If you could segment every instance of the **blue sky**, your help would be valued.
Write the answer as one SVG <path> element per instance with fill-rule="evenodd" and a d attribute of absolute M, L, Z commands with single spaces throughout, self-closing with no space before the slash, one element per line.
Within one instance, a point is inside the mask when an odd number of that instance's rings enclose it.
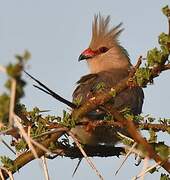
<path fill-rule="evenodd" d="M 100 12 L 104 15 L 111 15 L 113 25 L 123 22 L 125 30 L 120 37 L 121 44 L 128 50 L 131 60 L 134 64 L 140 55 L 146 56 L 146 51 L 158 45 L 157 38 L 160 33 L 168 30 L 167 21 L 161 12 L 161 8 L 165 5 L 169 4 L 169 0 L 149 0 L 136 1 L 134 0 L 129 1 L 119 0 L 107 0 L 103 1 L 97 0 L 75 1 L 41 0 L 0 0 L 0 64 L 6 65 L 9 61 L 14 61 L 14 54 L 21 53 L 26 49 L 32 53 L 32 57 L 28 65 L 27 71 L 45 83 L 52 89 L 59 93 L 66 98 L 71 100 L 71 95 L 75 87 L 75 82 L 83 75 L 89 73 L 85 62 L 78 63 L 78 56 L 84 49 L 88 47 L 91 36 L 91 25 L 94 14 Z M 150 113 L 156 117 L 169 117 L 169 108 L 170 88 L 169 84 L 170 76 L 170 72 L 164 72 L 161 76 L 156 79 L 154 84 L 145 89 L 145 102 L 143 108 L 143 113 L 146 114 Z M 107 180 L 114 179 L 129 179 L 141 170 L 134 166 L 135 161 L 133 157 L 129 159 L 118 175 L 113 176 L 122 158 L 94 158 L 97 167 Z M 47 109 L 51 110 L 51 114 L 60 115 L 66 106 L 58 102 L 44 94 L 38 91 L 32 87 L 33 82 L 28 77 L 24 76 L 28 83 L 26 90 L 26 96 L 23 101 L 29 109 L 36 106 L 42 109 Z M 65 158 L 55 158 L 57 159 L 48 161 L 51 180 L 60 179 L 71 179 L 72 172 L 78 160 L 72 160 Z M 26 180 L 31 178 L 39 180 L 43 179 L 42 171 L 37 160 L 29 164 L 22 169 L 14 176 L 19 180 L 24 178 Z M 76 180 L 93 179 L 98 179 L 92 170 L 83 161 L 74 179 Z M 3 146 L 1 149 L 2 154 L 8 152 Z M 159 179 L 156 172 L 154 178 Z M 2 90 L 2 86 L 0 86 L 0 93 Z M 148 175 L 146 179 L 152 178 Z M 4 80 L 4 75 L 1 74 Z"/>

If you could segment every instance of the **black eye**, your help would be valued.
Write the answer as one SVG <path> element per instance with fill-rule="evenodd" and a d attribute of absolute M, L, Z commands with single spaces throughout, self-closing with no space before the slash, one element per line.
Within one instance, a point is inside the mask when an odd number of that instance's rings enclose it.
<path fill-rule="evenodd" d="M 101 53 L 104 53 L 108 51 L 108 48 L 106 47 L 100 47 L 99 50 Z"/>

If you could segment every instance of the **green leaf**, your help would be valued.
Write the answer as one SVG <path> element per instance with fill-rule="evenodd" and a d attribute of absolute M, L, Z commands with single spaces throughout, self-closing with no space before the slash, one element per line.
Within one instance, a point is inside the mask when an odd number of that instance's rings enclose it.
<path fill-rule="evenodd" d="M 137 82 L 139 86 L 141 86 L 145 84 L 145 82 L 149 81 L 151 76 L 151 70 L 150 69 L 146 67 L 147 68 L 143 67 L 138 69 L 137 70 L 135 74 L 135 77 Z"/>
<path fill-rule="evenodd" d="M 71 118 L 70 114 L 64 110 L 63 113 L 63 117 L 61 122 L 60 123 L 65 126 L 68 127 L 73 128 L 71 127 L 75 127 L 76 122 L 75 119 Z"/>
<path fill-rule="evenodd" d="M 161 175 L 160 180 L 170 180 L 170 176 L 163 173 L 161 173 Z"/>
<path fill-rule="evenodd" d="M 20 76 L 21 76 L 21 71 L 23 70 L 23 66 L 22 65 L 18 63 L 16 64 L 11 64 L 11 63 L 6 67 L 7 73 L 10 77 L 17 78 Z"/>
<path fill-rule="evenodd" d="M 5 93 L 1 95 L 0 98 L 0 120 L 3 124 L 7 125 L 8 123 L 9 113 L 9 109 L 10 99 L 9 95 L 8 95 Z"/>
<path fill-rule="evenodd" d="M 25 140 L 23 139 L 18 140 L 15 144 L 15 147 L 16 151 L 21 152 L 28 150 L 28 146 Z"/>
<path fill-rule="evenodd" d="M 108 114 L 107 113 L 104 117 L 104 121 L 105 120 L 109 121 L 114 119 L 112 115 Z"/>
<path fill-rule="evenodd" d="M 151 129 L 149 129 L 150 138 L 149 138 L 148 142 L 151 143 L 155 143 L 157 140 L 157 136 L 155 131 Z"/>
<path fill-rule="evenodd" d="M 4 156 L 0 156 L 0 160 L 1 162 L 4 166 L 6 168 L 10 171 L 16 171 L 17 169 L 18 168 L 14 165 L 14 161 L 9 158 L 10 157 Z"/>
<path fill-rule="evenodd" d="M 80 106 L 83 98 L 82 96 L 77 96 L 79 97 L 74 98 L 73 102 L 77 107 Z"/>
<path fill-rule="evenodd" d="M 130 138 L 119 132 L 117 132 L 117 135 L 123 144 L 130 146 L 132 146 L 134 144 L 134 140 L 133 140 Z"/>
<path fill-rule="evenodd" d="M 150 170 L 148 171 L 152 174 L 156 171 L 158 171 L 156 167 L 155 167 Z"/>
<path fill-rule="evenodd" d="M 113 97 L 117 96 L 116 95 L 116 90 L 114 88 L 111 88 L 110 92 L 109 90 L 109 94 Z"/>
<path fill-rule="evenodd" d="M 162 159 L 167 159 L 169 157 L 170 153 L 170 147 L 164 144 L 166 143 L 162 142 L 158 142 L 160 143 L 156 143 L 155 146 L 155 151 L 160 155 Z"/>
<path fill-rule="evenodd" d="M 154 49 L 148 51 L 147 54 L 147 62 L 149 67 L 157 66 L 157 65 L 161 64 L 162 60 L 162 54 L 160 50 L 157 50 L 159 49 L 155 47 Z"/>
<path fill-rule="evenodd" d="M 23 57 L 24 60 L 27 61 L 31 58 L 31 53 L 27 50 L 25 50 Z"/>
<path fill-rule="evenodd" d="M 100 82 L 96 85 L 95 90 L 99 91 L 103 91 L 105 88 L 105 83 L 104 82 Z"/>
<path fill-rule="evenodd" d="M 162 8 L 162 10 L 163 14 L 168 17 L 170 17 L 170 10 L 168 5 Z"/>
<path fill-rule="evenodd" d="M 168 34 L 162 33 L 161 33 L 158 38 L 158 40 L 159 44 L 164 45 L 168 45 L 166 44 L 170 43 L 170 36 Z"/>
<path fill-rule="evenodd" d="M 15 57 L 18 61 L 18 62 L 22 64 L 28 61 L 31 57 L 31 53 L 27 50 L 25 50 L 23 54 L 24 55 L 20 55 L 16 54 Z"/>

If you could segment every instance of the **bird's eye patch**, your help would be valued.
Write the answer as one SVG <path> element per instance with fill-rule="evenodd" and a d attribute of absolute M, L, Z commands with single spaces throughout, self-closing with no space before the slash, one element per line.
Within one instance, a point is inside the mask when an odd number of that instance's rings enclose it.
<path fill-rule="evenodd" d="M 106 47 L 100 47 L 99 50 L 100 53 L 104 53 L 108 51 L 109 49 Z"/>

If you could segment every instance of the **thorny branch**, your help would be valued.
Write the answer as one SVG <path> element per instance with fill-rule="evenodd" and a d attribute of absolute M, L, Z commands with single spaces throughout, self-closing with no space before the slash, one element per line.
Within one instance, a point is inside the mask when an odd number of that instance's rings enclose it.
<path fill-rule="evenodd" d="M 80 108 L 73 110 L 72 115 L 75 119 L 78 119 L 83 116 L 89 111 L 98 107 L 98 105 L 104 104 L 106 109 L 109 110 L 109 111 L 118 122 L 126 122 L 126 125 L 129 133 L 137 143 L 142 144 L 144 148 L 148 151 L 148 154 L 150 158 L 155 160 L 158 164 L 160 162 L 162 163 L 162 167 L 168 171 L 170 174 L 170 162 L 167 160 L 162 160 L 158 154 L 154 151 L 151 145 L 149 145 L 147 141 L 140 135 L 135 126 L 132 119 L 125 118 L 117 111 L 111 106 L 109 104 L 105 104 L 106 103 L 112 98 L 109 94 L 105 93 L 102 94 L 98 94 L 93 98 L 89 101 L 88 101 L 83 105 Z M 130 72 L 130 76 L 126 79 L 123 80 L 114 87 L 113 87 L 110 89 L 114 88 L 117 94 L 129 87 L 128 86 L 129 78 L 133 77 L 136 71 L 139 67 L 141 63 L 141 57 L 140 57 L 134 69 Z M 152 72 L 151 70 L 152 76 L 152 78 L 157 77 L 161 71 L 165 70 L 165 68 L 167 68 L 167 64 L 166 67 L 163 65 L 158 67 L 153 67 Z M 151 81 L 150 78 L 147 83 Z M 146 84 L 142 85 L 145 86 Z"/>
<path fill-rule="evenodd" d="M 120 113 L 116 111 L 112 111 L 114 118 L 118 121 L 94 121 L 94 126 L 111 125 L 123 127 L 126 125 L 130 134 L 134 139 L 136 142 L 141 143 L 141 141 L 144 146 L 144 147 L 148 149 L 150 154 L 149 153 L 150 158 L 154 158 L 156 162 L 162 162 L 162 167 L 164 167 L 169 173 L 170 169 L 169 168 L 170 166 L 168 161 L 163 162 L 159 156 L 155 153 L 151 147 L 139 134 L 136 128 L 140 126 L 140 124 L 136 124 L 134 125 L 132 121 L 124 118 Z M 95 103 L 92 101 L 87 102 L 81 107 L 73 110 L 72 115 L 72 117 L 80 119 L 79 118 L 81 117 L 89 111 L 90 111 L 95 108 L 99 105 L 101 104 L 101 98 L 102 100 L 102 104 L 103 104 L 113 97 L 108 96 L 108 94 L 99 94 L 95 96 Z M 31 151 L 29 151 L 22 154 L 17 158 L 14 161 L 14 163 L 18 168 L 19 169 L 29 162 L 36 158 L 34 156 Z M 69 130 L 64 127 L 63 128 L 63 132 L 61 126 L 57 125 L 56 123 L 57 128 L 61 128 L 59 132 L 53 133 L 51 134 L 50 138 L 48 138 L 41 144 L 46 148 L 48 148 L 51 142 L 56 142 L 58 138 L 62 136 L 65 132 Z M 134 69 L 138 68 L 140 64 L 141 58 L 140 58 L 137 64 L 139 64 L 133 69 L 131 74 L 130 72 L 130 76 L 119 83 L 113 88 L 117 90 L 116 92 L 119 93 L 126 88 L 128 88 L 129 78 L 130 78 L 135 74 L 135 70 Z M 72 149 L 71 150 L 72 153 L 70 153 L 70 149 L 66 150 L 59 148 L 52 152 L 54 153 L 58 153 L 58 155 L 70 156 L 70 157 L 74 158 L 78 157 L 82 157 L 82 155 Z M 112 148 L 112 153 L 105 147 L 101 147 L 105 149 L 103 154 L 101 153 L 100 148 L 96 147 L 98 152 L 88 152 L 88 148 L 86 152 L 88 156 L 95 156 L 93 155 L 105 156 L 114 155 L 114 151 L 113 150 L 115 148 Z M 163 125 L 157 124 L 142 124 L 142 128 L 145 129 L 154 128 L 152 129 L 159 130 L 157 129 L 164 131 L 169 127 Z M 38 157 L 42 157 L 45 153 L 41 148 L 35 147 Z M 157 75 L 153 69 L 153 77 L 159 76 Z M 108 111 L 113 110 L 106 106 L 106 107 Z M 166 68 L 166 69 L 170 69 L 167 66 L 166 64 Z M 123 152 L 122 148 L 120 152 L 120 153 Z M 82 123 L 80 122 L 76 121 L 78 122 L 76 123 Z M 119 155 L 121 154 L 117 154 L 115 155 Z M 87 124 L 88 126 L 88 121 Z"/>
<path fill-rule="evenodd" d="M 170 162 L 167 160 L 162 160 L 160 156 L 156 153 L 152 147 L 141 135 L 138 130 L 138 128 L 147 130 L 152 128 L 155 131 L 166 131 L 170 128 L 169 125 L 159 124 L 148 124 L 150 123 L 138 124 L 133 122 L 133 119 L 124 117 L 121 113 L 109 106 L 107 103 L 113 97 L 112 93 L 113 89 L 117 96 L 121 91 L 122 91 L 130 87 L 138 86 L 137 82 L 135 82 L 133 78 L 137 70 L 140 66 L 142 62 L 142 57 L 140 57 L 136 65 L 131 70 L 128 77 L 124 79 L 110 89 L 110 91 L 106 93 L 98 93 L 92 98 L 81 106 L 77 108 L 71 103 L 55 93 L 55 94 L 48 89 L 48 92 L 40 87 L 36 87 L 54 97 L 64 103 L 73 108 L 73 110 L 71 114 L 71 118 L 76 120 L 76 124 L 81 124 L 81 123 L 85 126 L 87 126 L 89 122 L 81 122 L 81 117 L 86 116 L 87 113 L 101 105 L 105 104 L 105 110 L 112 114 L 115 120 L 116 121 L 94 121 L 94 127 L 101 126 L 110 126 L 127 127 L 127 129 L 132 138 L 139 144 L 141 144 L 147 152 L 147 156 L 155 160 L 159 164 L 168 172 L 170 172 Z M 118 156 L 125 153 L 125 149 L 120 147 L 109 147 L 101 146 L 91 147 L 85 146 L 84 150 L 88 156 L 98 156 L 102 157 L 113 156 Z M 54 123 L 51 128 L 53 130 L 46 132 L 47 133 L 43 136 L 47 136 L 45 140 L 40 143 L 45 149 L 49 148 L 51 143 L 56 143 L 61 136 L 67 132 L 69 134 L 70 129 L 61 125 Z M 77 146 L 66 146 L 58 144 L 58 147 L 51 151 L 55 154 L 59 156 L 63 156 L 73 158 L 79 158 L 84 157 Z M 35 159 L 35 157 L 32 151 L 28 150 L 17 157 L 12 163 L 17 167 L 17 171 L 21 168 L 26 164 Z M 157 66 L 153 66 L 151 70 L 151 77 L 140 86 L 145 87 L 148 83 L 152 82 L 155 77 L 159 76 L 161 72 L 165 71 L 170 69 L 170 63 L 166 64 L 165 63 L 169 59 L 164 59 L 164 63 Z M 45 155 L 48 156 L 45 150 L 37 146 L 34 147 L 36 153 L 39 158 Z M 10 175 L 1 167 L 1 172 L 0 179 L 4 179 L 2 177 L 6 178 Z M 14 128 L 6 132 L 5 134 L 12 134 L 12 130 L 17 130 Z M 169 22 L 169 37 L 170 35 L 170 19 Z M 5 71 L 0 65 L 0 71 Z M 13 170 L 12 173 L 16 173 L 16 170 Z M 170 50 L 170 42 L 167 46 L 168 46 Z M 40 82 L 38 82 L 41 86 Z"/>
<path fill-rule="evenodd" d="M 35 157 L 31 150 L 28 151 L 20 155 L 15 159 L 13 163 L 17 168 L 17 170 L 18 170 L 31 161 L 35 159 Z M 55 133 L 53 134 L 43 142 L 40 144 L 46 148 L 48 148 L 49 147 L 51 142 L 55 142 L 57 138 L 58 139 L 63 133 L 62 130 L 61 132 Z M 43 150 L 40 148 L 39 147 L 35 147 L 35 149 L 36 153 L 39 158 L 41 157 L 45 154 L 44 150 Z M 4 176 L 7 178 L 8 176 L 8 174 L 7 174 L 3 171 Z M 15 173 L 15 171 L 11 172 L 14 173 Z"/>
<path fill-rule="evenodd" d="M 71 131 L 67 133 L 72 137 L 72 138 L 77 146 L 84 157 L 86 161 L 89 165 L 94 171 L 99 178 L 100 180 L 104 180 L 102 176 L 95 166 L 92 161 L 87 155 L 83 148 L 73 133 Z"/>
<path fill-rule="evenodd" d="M 112 108 L 112 106 L 108 105 L 105 107 L 111 112 L 109 113 L 113 114 L 116 120 L 121 122 L 125 122 L 126 124 L 126 126 L 128 130 L 128 132 L 135 141 L 139 144 L 143 145 L 143 148 L 147 150 L 146 151 L 148 154 L 149 158 L 153 159 L 158 163 L 162 162 L 161 163 L 163 168 L 169 172 L 170 172 L 170 162 L 167 160 L 162 160 L 160 156 L 157 154 L 156 153 L 152 147 L 147 141 L 147 140 L 143 138 L 136 128 L 134 123 L 132 119 L 126 118 L 119 113 L 119 112 Z"/>

